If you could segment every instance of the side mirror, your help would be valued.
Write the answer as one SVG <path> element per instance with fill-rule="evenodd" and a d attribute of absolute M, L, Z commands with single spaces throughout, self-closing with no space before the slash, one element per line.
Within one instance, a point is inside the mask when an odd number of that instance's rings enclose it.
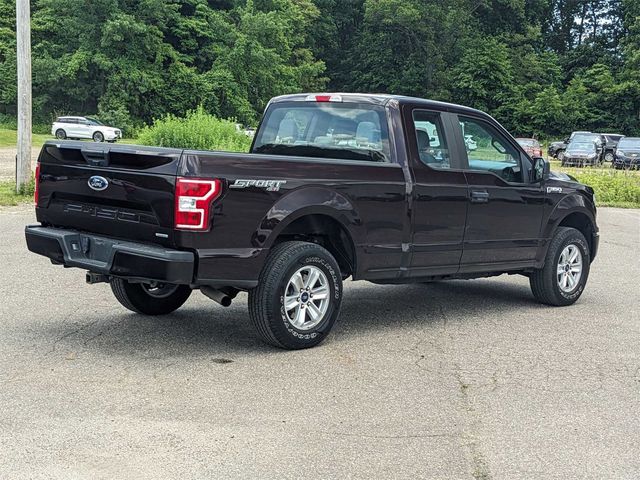
<path fill-rule="evenodd" d="M 543 157 L 533 157 L 533 182 L 540 182 L 544 180 L 548 179 L 550 172 L 550 163 L 546 161 Z"/>

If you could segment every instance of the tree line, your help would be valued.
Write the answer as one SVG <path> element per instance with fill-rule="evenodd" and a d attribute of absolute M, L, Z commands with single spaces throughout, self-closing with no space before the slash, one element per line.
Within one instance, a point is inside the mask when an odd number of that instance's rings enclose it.
<path fill-rule="evenodd" d="M 640 2 L 636 0 L 32 0 L 33 105 L 36 122 L 46 123 L 59 114 L 93 114 L 126 130 L 167 114 L 181 115 L 200 106 L 217 116 L 255 126 L 269 98 L 286 93 L 322 90 L 396 93 L 454 102 L 488 111 L 515 134 L 555 137 L 576 129 L 640 134 Z M 15 0 L 0 0 L 0 116 L 11 117 L 16 115 Z"/>

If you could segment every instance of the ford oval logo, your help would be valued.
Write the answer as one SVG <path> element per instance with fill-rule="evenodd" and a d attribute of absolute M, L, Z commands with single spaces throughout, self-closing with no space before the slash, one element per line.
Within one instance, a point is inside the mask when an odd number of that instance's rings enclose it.
<path fill-rule="evenodd" d="M 109 185 L 109 183 L 107 179 L 101 176 L 93 176 L 88 179 L 88 184 L 90 188 L 96 191 L 102 191 L 106 189 Z"/>

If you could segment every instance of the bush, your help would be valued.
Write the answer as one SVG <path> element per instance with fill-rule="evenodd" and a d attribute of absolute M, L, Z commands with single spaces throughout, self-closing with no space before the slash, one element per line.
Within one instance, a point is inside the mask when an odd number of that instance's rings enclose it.
<path fill-rule="evenodd" d="M 141 130 L 137 142 L 144 145 L 148 145 L 200 150 L 218 150 L 247 152 L 251 144 L 251 139 L 243 133 L 238 131 L 234 122 L 217 118 L 204 112 L 204 108 L 200 107 L 194 111 L 189 111 L 184 119 L 170 115 L 154 121 L 153 125 Z"/>
<path fill-rule="evenodd" d="M 98 112 L 96 118 L 106 125 L 120 129 L 124 137 L 129 138 L 133 138 L 137 136 L 138 128 L 140 125 L 133 121 L 127 109 L 122 105 L 108 105 L 100 103 L 98 108 Z"/>
<path fill-rule="evenodd" d="M 4 114 L 0 114 L 0 128 L 8 130 L 17 130 L 17 119 L 16 117 Z M 51 124 L 33 123 L 32 126 L 32 133 L 37 134 L 50 134 Z"/>
<path fill-rule="evenodd" d="M 16 117 L 13 116 L 0 113 L 0 128 L 11 130 L 17 130 L 17 121 Z"/>
<path fill-rule="evenodd" d="M 579 181 L 593 188 L 596 194 L 596 198 L 599 206 L 612 206 L 640 208 L 640 172 L 618 170 L 588 169 L 572 169 L 563 169 Z"/>

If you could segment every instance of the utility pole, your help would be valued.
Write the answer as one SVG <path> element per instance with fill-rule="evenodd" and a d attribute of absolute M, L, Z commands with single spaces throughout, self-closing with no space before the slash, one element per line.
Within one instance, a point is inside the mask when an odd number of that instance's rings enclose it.
<path fill-rule="evenodd" d="M 18 118 L 18 135 L 16 166 L 16 187 L 18 192 L 31 181 L 31 153 L 32 131 L 32 91 L 31 68 L 31 45 L 30 22 L 30 0 L 16 0 L 16 21 L 18 102 L 17 108 Z"/>

